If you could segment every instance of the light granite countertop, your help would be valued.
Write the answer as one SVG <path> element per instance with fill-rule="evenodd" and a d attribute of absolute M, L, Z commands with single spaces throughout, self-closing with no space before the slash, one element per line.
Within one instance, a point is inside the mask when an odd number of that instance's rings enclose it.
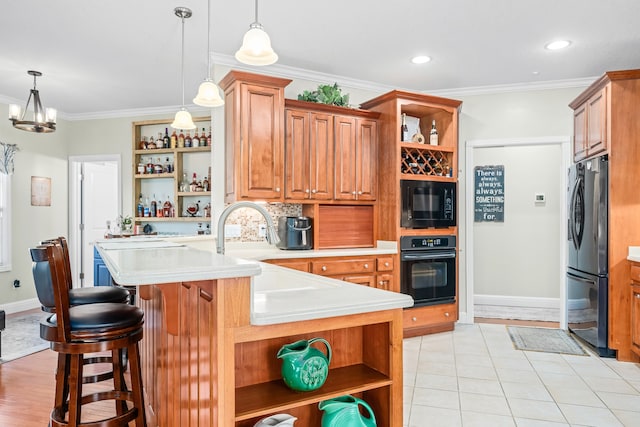
<path fill-rule="evenodd" d="M 258 262 L 259 259 L 275 259 L 281 253 L 286 254 L 283 258 L 299 257 L 392 254 L 397 252 L 395 244 L 385 246 L 384 242 L 375 248 L 311 251 L 282 251 L 276 248 L 255 247 L 251 249 L 242 245 L 227 245 L 227 255 L 215 254 L 215 241 L 209 236 L 201 238 L 185 238 L 114 240 L 99 241 L 96 246 L 115 282 L 124 285 L 148 285 L 195 280 L 209 280 L 234 277 L 252 277 L 252 296 L 251 323 L 257 325 L 266 325 L 408 307 L 413 305 L 412 297 L 404 294 L 377 289 Z"/>
<path fill-rule="evenodd" d="M 628 251 L 628 255 L 627 259 L 630 261 L 635 262 L 639 262 L 640 264 L 640 246 L 629 246 Z"/>

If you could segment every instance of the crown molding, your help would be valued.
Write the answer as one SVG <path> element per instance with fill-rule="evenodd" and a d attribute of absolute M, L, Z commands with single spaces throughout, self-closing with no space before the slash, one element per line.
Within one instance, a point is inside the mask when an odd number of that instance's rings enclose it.
<path fill-rule="evenodd" d="M 277 64 L 264 67 L 248 66 L 237 61 L 234 56 L 215 53 L 211 54 L 212 64 L 225 66 L 244 71 L 261 73 L 284 78 L 299 79 L 322 82 L 331 81 L 336 82 L 344 88 L 363 90 L 381 94 L 394 90 L 398 90 L 453 98 L 468 96 L 549 90 L 587 87 L 595 81 L 598 77 L 537 82 L 533 83 L 521 83 L 436 90 L 425 90 L 417 91 L 412 89 L 392 86 L 379 83 L 289 66 Z M 102 111 L 83 113 L 65 113 L 58 110 L 58 117 L 63 120 L 72 121 L 118 118 L 154 115 L 171 115 L 181 108 L 180 104 L 172 106 Z M 185 107 L 191 112 L 210 112 L 210 109 L 205 108 L 192 104 Z M 23 101 L 0 95 L 0 102 L 8 104 L 16 103 L 20 105 Z"/>

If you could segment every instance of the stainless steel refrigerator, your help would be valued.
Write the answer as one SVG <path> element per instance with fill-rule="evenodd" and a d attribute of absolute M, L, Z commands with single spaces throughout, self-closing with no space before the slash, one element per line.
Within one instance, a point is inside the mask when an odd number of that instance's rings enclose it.
<path fill-rule="evenodd" d="M 580 338 L 592 346 L 602 356 L 615 356 L 615 352 L 608 347 L 608 156 L 602 156 L 597 158 L 582 161 L 573 165 L 569 171 L 568 247 L 567 286 L 567 308 L 569 329 Z"/>

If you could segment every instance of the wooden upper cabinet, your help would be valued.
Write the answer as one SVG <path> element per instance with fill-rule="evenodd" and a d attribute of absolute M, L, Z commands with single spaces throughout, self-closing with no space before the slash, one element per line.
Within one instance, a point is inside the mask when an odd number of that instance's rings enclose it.
<path fill-rule="evenodd" d="M 286 113 L 285 162 L 285 200 L 329 200 L 333 198 L 333 188 L 334 184 L 333 155 L 334 138 L 333 129 L 333 115 L 288 109 Z"/>
<path fill-rule="evenodd" d="M 607 150 L 607 85 L 588 100 L 587 105 L 587 155 L 591 156 Z"/>
<path fill-rule="evenodd" d="M 335 200 L 341 200 L 375 201 L 377 194 L 377 124 L 375 120 L 337 116 L 335 120 L 335 165 L 336 173 Z"/>
<path fill-rule="evenodd" d="M 225 93 L 225 108 L 226 170 L 225 199 L 229 202 L 237 200 L 260 200 L 283 201 L 284 168 L 283 164 L 284 142 L 284 88 L 291 80 L 236 71 L 232 71 L 219 82 Z"/>
<path fill-rule="evenodd" d="M 587 158 L 606 153 L 609 149 L 608 138 L 609 125 L 608 120 L 608 101 L 610 84 L 601 85 L 594 89 L 588 90 L 589 96 L 582 96 L 570 104 L 574 111 L 574 162 Z"/>
<path fill-rule="evenodd" d="M 585 158 L 587 154 L 586 135 L 587 135 L 586 124 L 586 104 L 584 104 L 574 111 L 574 139 L 573 146 L 574 160 L 578 161 Z"/>

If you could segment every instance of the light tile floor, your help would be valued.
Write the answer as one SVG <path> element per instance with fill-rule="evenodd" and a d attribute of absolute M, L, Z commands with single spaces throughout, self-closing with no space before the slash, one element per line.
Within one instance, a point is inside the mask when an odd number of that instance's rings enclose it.
<path fill-rule="evenodd" d="M 521 351 L 514 348 L 505 325 L 495 324 L 456 325 L 455 331 L 404 339 L 404 427 L 447 426 L 474 427 L 478 426 L 495 427 L 507 426 L 528 427 L 578 426 L 618 427 L 631 427 L 640 426 L 640 365 L 596 356 L 577 356 Z"/>

